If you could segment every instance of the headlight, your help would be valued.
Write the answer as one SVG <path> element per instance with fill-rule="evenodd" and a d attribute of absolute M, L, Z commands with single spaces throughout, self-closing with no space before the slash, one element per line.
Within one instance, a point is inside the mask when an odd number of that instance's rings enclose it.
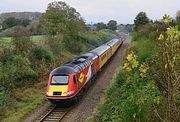
<path fill-rule="evenodd" d="M 52 95 L 51 92 L 46 92 L 47 95 Z"/>
<path fill-rule="evenodd" d="M 76 91 L 72 90 L 74 91 L 64 92 L 64 95 L 70 95 L 74 93 Z"/>

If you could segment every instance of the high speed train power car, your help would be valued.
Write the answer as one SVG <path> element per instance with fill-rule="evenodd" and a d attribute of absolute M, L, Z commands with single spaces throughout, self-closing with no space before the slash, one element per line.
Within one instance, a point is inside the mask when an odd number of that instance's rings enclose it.
<path fill-rule="evenodd" d="M 108 42 L 84 54 L 77 57 L 70 62 L 66 64 L 55 69 L 50 73 L 47 85 L 46 95 L 47 97 L 51 102 L 56 104 L 59 101 L 68 100 L 76 98 L 85 88 L 86 90 L 86 85 L 91 83 L 92 79 L 97 73 L 105 64 L 115 53 L 122 44 L 123 42 L 121 38 L 114 38 Z"/>

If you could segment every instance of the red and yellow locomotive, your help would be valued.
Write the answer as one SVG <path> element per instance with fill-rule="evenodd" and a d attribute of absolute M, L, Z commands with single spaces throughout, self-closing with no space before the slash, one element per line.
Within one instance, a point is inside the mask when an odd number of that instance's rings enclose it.
<path fill-rule="evenodd" d="M 123 42 L 121 38 L 114 38 L 108 42 L 98 47 L 91 51 L 76 58 L 72 61 L 66 64 L 55 69 L 50 73 L 48 82 L 47 86 L 46 95 L 49 100 L 53 103 L 57 103 L 58 101 L 67 100 L 73 99 L 77 97 L 85 87 L 87 84 L 91 83 L 91 80 L 104 65 L 115 53 L 122 44 Z"/>

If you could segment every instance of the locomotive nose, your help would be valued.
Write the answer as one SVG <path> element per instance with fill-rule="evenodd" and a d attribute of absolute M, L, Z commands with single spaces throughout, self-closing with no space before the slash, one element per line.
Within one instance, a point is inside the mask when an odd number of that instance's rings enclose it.
<path fill-rule="evenodd" d="M 52 76 L 50 82 L 49 88 L 47 92 L 47 95 L 50 96 L 65 96 L 67 95 L 63 93 L 66 93 L 68 91 L 68 87 L 69 77 L 68 75 L 58 76 L 59 75 L 55 76 Z"/>

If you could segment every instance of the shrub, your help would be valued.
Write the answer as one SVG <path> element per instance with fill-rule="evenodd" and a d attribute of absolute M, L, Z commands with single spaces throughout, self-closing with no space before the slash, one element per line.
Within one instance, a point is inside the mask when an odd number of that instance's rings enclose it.
<path fill-rule="evenodd" d="M 145 62 L 147 58 L 150 58 L 155 52 L 155 42 L 149 39 L 145 38 L 139 38 L 135 43 L 135 48 L 136 46 L 135 50 L 139 58 L 140 62 Z"/>
<path fill-rule="evenodd" d="M 24 84 L 32 84 L 33 82 L 36 78 L 36 74 L 32 68 L 30 67 L 30 63 L 29 59 L 20 55 L 14 55 L 12 58 L 12 60 L 6 62 L 1 65 L 1 73 L 0 78 L 1 84 L 6 90 L 11 91 L 15 88 L 18 87 L 23 87 Z"/>
<path fill-rule="evenodd" d="M 52 51 L 53 55 L 57 57 L 62 55 L 62 53 L 65 49 L 65 44 L 63 40 L 63 36 L 61 35 L 57 35 L 55 36 L 49 36 L 46 41 L 45 44 L 46 45 L 48 46 L 51 51 Z"/>
<path fill-rule="evenodd" d="M 48 61 L 48 62 L 53 60 L 53 53 L 51 51 L 44 47 L 36 47 L 35 49 L 34 47 L 32 54 L 33 52 L 33 57 L 35 57 L 35 59 Z"/>
<path fill-rule="evenodd" d="M 108 122 L 109 121 L 131 122 L 134 121 L 146 121 L 150 120 L 150 117 L 153 110 L 152 106 L 159 103 L 158 89 L 154 81 L 150 80 L 148 80 L 147 76 L 148 70 L 148 66 L 145 64 L 139 64 L 139 62 L 137 56 L 132 53 L 127 56 L 127 61 L 124 65 L 123 69 L 120 73 L 116 79 L 116 83 L 107 91 L 106 96 L 106 100 L 104 104 L 100 107 L 100 121 Z"/>

